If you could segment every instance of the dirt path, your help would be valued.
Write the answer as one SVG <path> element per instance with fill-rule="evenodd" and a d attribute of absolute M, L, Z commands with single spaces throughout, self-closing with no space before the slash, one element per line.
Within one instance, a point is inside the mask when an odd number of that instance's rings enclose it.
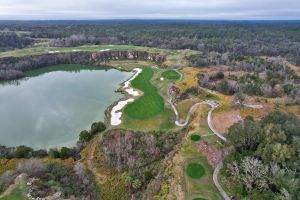
<path fill-rule="evenodd" d="M 94 137 L 89 148 L 86 159 L 87 163 L 87 167 L 95 176 L 97 182 L 101 184 L 105 182 L 106 178 L 106 176 L 98 173 L 97 170 L 94 165 L 93 160 L 95 151 L 98 143 L 101 137 L 100 135 L 95 137 Z"/>

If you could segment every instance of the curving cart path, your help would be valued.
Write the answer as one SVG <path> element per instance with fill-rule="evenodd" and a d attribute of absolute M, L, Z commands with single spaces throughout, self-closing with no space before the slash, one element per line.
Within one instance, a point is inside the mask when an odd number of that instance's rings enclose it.
<path fill-rule="evenodd" d="M 196 103 L 190 107 L 190 108 L 186 117 L 185 121 L 182 123 L 180 123 L 178 111 L 172 101 L 172 97 L 170 93 L 170 87 L 168 87 L 168 101 L 172 108 L 175 114 L 175 124 L 180 127 L 185 127 L 188 123 L 191 116 L 193 110 L 198 106 L 202 104 L 207 104 L 211 106 L 211 108 L 208 113 L 207 120 L 208 125 L 212 132 L 218 137 L 225 142 L 227 141 L 226 138 L 216 131 L 213 127 L 211 118 L 213 110 L 214 110 L 220 106 L 220 104 L 216 101 L 210 100 L 206 100 L 202 102 Z M 214 184 L 223 198 L 225 200 L 231 200 L 231 199 L 226 193 L 221 186 L 218 180 L 218 176 L 221 168 L 222 168 L 224 162 L 220 161 L 214 170 L 213 175 L 213 180 Z"/>

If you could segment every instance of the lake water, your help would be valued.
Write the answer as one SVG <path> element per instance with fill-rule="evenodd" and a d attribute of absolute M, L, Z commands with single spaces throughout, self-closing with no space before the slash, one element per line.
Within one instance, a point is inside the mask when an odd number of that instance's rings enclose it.
<path fill-rule="evenodd" d="M 36 148 L 45 148 L 67 146 L 73 146 L 78 139 L 80 131 L 85 130 L 89 130 L 91 124 L 96 121 L 104 121 L 104 110 L 115 101 L 122 97 L 122 94 L 115 93 L 115 90 L 120 87 L 120 84 L 128 79 L 133 73 L 123 72 L 113 69 L 102 69 L 78 65 L 59 65 L 31 71 L 26 78 L 12 82 L 7 82 L 0 84 L 0 144 L 10 146 L 25 145 Z"/>

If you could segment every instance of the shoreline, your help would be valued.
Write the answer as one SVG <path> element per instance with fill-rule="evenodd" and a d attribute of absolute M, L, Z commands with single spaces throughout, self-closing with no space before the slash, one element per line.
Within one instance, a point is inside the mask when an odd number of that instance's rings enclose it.
<path fill-rule="evenodd" d="M 117 101 L 110 110 L 109 114 L 110 112 L 109 122 L 111 126 L 117 126 L 121 124 L 122 122 L 121 118 L 123 113 L 122 114 L 122 109 L 129 103 L 130 103 L 134 102 L 135 98 L 133 97 L 136 97 L 141 96 L 141 92 L 131 87 L 131 81 L 135 79 L 142 71 L 142 69 L 140 68 L 135 68 L 131 71 L 135 72 L 135 74 L 122 84 L 122 85 L 118 90 L 118 92 L 124 93 L 125 97 Z"/>

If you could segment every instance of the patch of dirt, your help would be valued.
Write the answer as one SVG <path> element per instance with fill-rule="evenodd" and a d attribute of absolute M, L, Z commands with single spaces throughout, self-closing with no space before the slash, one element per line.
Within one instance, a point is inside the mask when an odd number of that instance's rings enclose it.
<path fill-rule="evenodd" d="M 242 119 L 240 112 L 240 110 L 236 109 L 232 110 L 226 111 L 219 113 L 212 113 L 212 124 L 215 129 L 220 133 L 226 133 L 229 127 L 236 123 L 240 122 Z"/>
<path fill-rule="evenodd" d="M 201 142 L 197 143 L 197 147 L 202 154 L 207 158 L 209 164 L 214 168 L 216 167 L 218 163 L 222 160 L 222 152 L 221 150 L 216 148 L 217 147 L 210 146 L 207 142 L 203 141 L 199 141 Z"/>

